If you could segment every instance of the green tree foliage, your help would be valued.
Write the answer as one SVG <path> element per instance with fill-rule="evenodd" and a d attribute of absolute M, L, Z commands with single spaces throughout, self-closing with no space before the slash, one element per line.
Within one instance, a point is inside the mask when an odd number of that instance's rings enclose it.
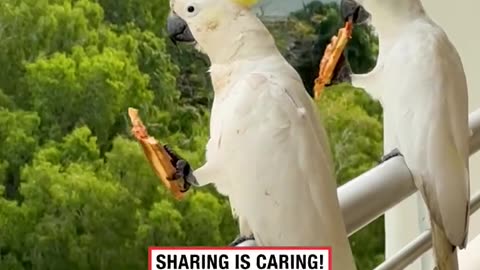
<path fill-rule="evenodd" d="M 381 105 L 377 102 L 373 102 L 363 90 L 346 85 L 340 85 L 327 88 L 318 104 L 319 110 L 324 117 L 323 121 L 329 136 L 334 159 L 337 179 L 339 186 L 377 165 L 383 152 L 383 146 L 382 141 L 383 131 L 381 123 Z M 383 252 L 384 248 L 383 218 L 374 222 L 350 237 L 350 242 L 356 261 L 357 269 L 372 269 L 384 260 Z"/>
<path fill-rule="evenodd" d="M 129 105 L 138 106 L 151 103 L 153 99 L 152 92 L 147 89 L 148 77 L 140 72 L 137 65 L 133 63 L 123 51 L 112 49 L 106 49 L 101 53 L 86 54 L 82 48 L 74 49 L 71 56 L 55 53 L 48 59 L 39 58 L 33 63 L 27 64 L 25 81 L 30 93 L 33 110 L 38 111 L 42 120 L 42 128 L 49 138 L 57 139 L 62 135 L 70 131 L 78 124 L 85 124 L 91 127 L 102 143 L 108 140 L 110 136 L 119 132 L 116 122 Z"/>
<path fill-rule="evenodd" d="M 268 26 L 276 38 L 278 47 L 286 58 L 299 72 L 310 94 L 313 87 L 314 79 L 318 76 L 319 64 L 326 46 L 330 43 L 332 36 L 338 34 L 338 29 L 344 26 L 337 4 L 334 3 L 324 4 L 319 1 L 315 1 L 307 5 L 301 10 L 295 12 L 289 17 L 284 20 L 269 21 Z M 377 53 L 376 38 L 372 33 L 369 26 L 357 26 L 354 29 L 349 45 L 346 50 L 346 54 L 353 71 L 362 73 L 370 70 L 374 65 Z"/>
<path fill-rule="evenodd" d="M 164 34 L 169 0 L 20 0 L 2 0 L 0 6 L 0 155 L 0 270 L 61 269 L 145 269 L 148 246 L 208 245 L 219 246 L 231 242 L 238 232 L 227 200 L 210 187 L 192 190 L 183 201 L 176 201 L 161 184 L 147 163 L 140 147 L 130 136 L 127 107 L 138 107 L 151 134 L 171 145 L 196 168 L 204 162 L 204 149 L 208 136 L 209 107 L 212 100 L 212 89 L 207 70 L 209 64 L 207 58 L 188 46 L 175 47 Z M 381 108 L 361 90 L 343 85 L 327 89 L 323 98 L 318 104 L 330 137 L 339 185 L 376 165 L 381 153 Z M 315 3 L 297 12 L 288 20 L 268 23 L 282 52 L 300 73 L 310 89 L 324 46 L 342 23 L 335 6 Z M 383 226 L 379 221 L 351 237 L 351 243 L 360 269 L 370 269 L 383 258 Z M 370 68 L 375 58 L 374 40 L 367 28 L 356 30 L 348 54 L 354 70 L 364 71 Z"/>
<path fill-rule="evenodd" d="M 17 111 L 10 111 L 0 107 L 0 174 L 0 178 L 4 184 L 6 198 L 19 198 L 17 192 L 20 182 L 20 168 L 30 161 L 34 152 L 38 146 L 38 128 L 41 120 L 35 112 Z"/>
<path fill-rule="evenodd" d="M 105 19 L 109 22 L 116 25 L 124 26 L 130 23 L 134 24 L 143 30 L 149 30 L 157 34 L 161 34 L 165 27 L 164 22 L 167 16 L 169 3 L 169 0 L 156 0 L 152 1 L 146 0 L 125 0 L 121 1 L 111 0 L 98 0 L 98 2 L 102 7 L 105 12 Z"/>

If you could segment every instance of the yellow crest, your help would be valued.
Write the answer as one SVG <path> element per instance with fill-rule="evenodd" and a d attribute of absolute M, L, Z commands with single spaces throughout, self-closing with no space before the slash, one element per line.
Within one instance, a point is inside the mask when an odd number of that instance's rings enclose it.
<path fill-rule="evenodd" d="M 249 8 L 255 5 L 256 3 L 257 5 L 258 0 L 231 0 L 234 2 L 246 8 Z"/>

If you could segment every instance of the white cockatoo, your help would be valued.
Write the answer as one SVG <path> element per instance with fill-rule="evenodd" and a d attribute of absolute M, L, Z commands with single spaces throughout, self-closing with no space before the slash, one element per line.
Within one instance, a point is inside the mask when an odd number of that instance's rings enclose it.
<path fill-rule="evenodd" d="M 443 30 L 429 18 L 419 0 L 343 0 L 341 5 L 346 17 L 351 16 L 362 6 L 371 14 L 371 20 L 379 39 L 379 53 L 376 65 L 372 71 L 366 74 L 353 74 L 349 77 L 353 85 L 364 89 L 373 97 L 380 101 L 384 110 L 384 142 L 385 160 L 396 155 L 402 155 L 414 178 L 415 183 L 427 207 L 433 235 L 433 244 L 436 264 L 439 270 L 457 269 L 456 247 L 465 248 L 467 240 L 469 215 L 469 141 L 467 84 L 461 60 L 456 50 Z M 405 223 L 416 221 L 395 219 L 386 214 L 386 231 L 390 230 L 392 220 Z M 402 216 L 402 208 L 396 214 Z M 403 209 L 411 209 L 411 205 Z M 402 232 L 397 232 L 399 238 Z M 342 63 L 348 66 L 347 61 Z"/>
<path fill-rule="evenodd" d="M 233 212 L 239 219 L 240 237 L 236 240 L 254 237 L 258 245 L 267 246 L 331 246 L 333 250 L 333 264 L 336 269 L 349 270 L 355 268 L 337 195 L 334 171 L 328 139 L 311 98 L 307 93 L 299 75 L 280 54 L 269 31 L 251 10 L 252 1 L 216 0 L 171 0 L 171 13 L 168 19 L 168 32 L 172 41 L 193 42 L 203 52 L 207 54 L 211 62 L 210 72 L 214 90 L 214 98 L 210 122 L 210 137 L 206 147 L 206 163 L 192 172 L 188 163 L 168 148 L 177 169 L 177 177 L 184 177 L 190 184 L 202 186 L 213 183 L 219 192 L 228 196 Z"/>

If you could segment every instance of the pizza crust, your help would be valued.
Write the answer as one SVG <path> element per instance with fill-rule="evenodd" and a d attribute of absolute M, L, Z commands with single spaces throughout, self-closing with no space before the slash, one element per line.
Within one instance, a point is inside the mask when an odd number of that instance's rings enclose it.
<path fill-rule="evenodd" d="M 314 92 L 314 98 L 319 99 L 324 89 L 325 85 L 329 84 L 333 76 L 333 73 L 338 62 L 348 42 L 351 37 L 353 28 L 353 22 L 350 18 L 350 20 L 346 22 L 345 26 L 339 30 L 337 35 L 332 37 L 330 44 L 326 48 L 323 56 L 320 62 L 319 76 L 315 79 Z"/>
<path fill-rule="evenodd" d="M 128 112 L 132 125 L 132 134 L 141 145 L 145 155 L 155 173 L 160 179 L 166 188 L 170 190 L 176 199 L 182 199 L 184 195 L 182 188 L 184 185 L 184 179 L 168 180 L 169 179 L 173 179 L 176 172 L 176 170 L 171 161 L 172 159 L 161 144 L 153 137 L 149 136 L 145 126 L 144 126 L 136 109 L 130 108 L 129 107 Z"/>

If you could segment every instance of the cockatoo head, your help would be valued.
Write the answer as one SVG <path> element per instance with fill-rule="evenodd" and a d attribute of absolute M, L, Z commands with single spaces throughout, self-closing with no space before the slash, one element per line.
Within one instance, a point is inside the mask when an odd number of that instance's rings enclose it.
<path fill-rule="evenodd" d="M 262 38 L 270 35 L 262 23 L 250 9 L 256 4 L 257 0 L 170 0 L 170 5 L 171 11 L 167 23 L 167 31 L 172 41 L 179 42 L 196 43 L 198 48 L 209 56 L 211 60 L 218 62 L 224 62 L 235 53 L 238 54 L 240 50 L 247 51 L 245 47 L 248 47 L 250 54 L 255 54 L 258 50 L 262 51 L 262 42 L 271 42 Z M 238 47 L 242 44 L 242 48 Z"/>

